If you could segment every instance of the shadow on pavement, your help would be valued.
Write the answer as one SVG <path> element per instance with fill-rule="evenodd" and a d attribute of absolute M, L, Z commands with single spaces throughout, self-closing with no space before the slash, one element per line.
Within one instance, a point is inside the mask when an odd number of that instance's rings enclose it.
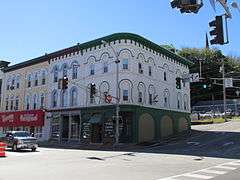
<path fill-rule="evenodd" d="M 240 132 L 235 132 L 213 131 L 201 131 L 193 130 L 191 135 L 172 138 L 165 141 L 159 142 L 146 143 L 138 144 L 124 144 L 114 147 L 110 146 L 96 145 L 89 145 L 69 143 L 64 143 L 60 144 L 56 143 L 50 143 L 40 144 L 40 147 L 52 148 L 61 149 L 69 149 L 99 151 L 117 151 L 128 152 L 129 156 L 135 156 L 136 153 L 145 153 L 168 154 L 196 156 L 198 157 L 194 160 L 202 161 L 203 157 L 223 158 L 236 159 L 240 159 Z M 97 157 L 93 157 L 92 159 L 101 160 Z"/>

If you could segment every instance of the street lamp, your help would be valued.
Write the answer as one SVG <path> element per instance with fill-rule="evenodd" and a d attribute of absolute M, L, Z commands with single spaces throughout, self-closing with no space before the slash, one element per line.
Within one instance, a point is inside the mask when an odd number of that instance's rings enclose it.
<path fill-rule="evenodd" d="M 119 55 L 116 51 L 112 46 L 111 44 L 103 40 L 100 42 L 105 45 L 107 45 L 107 43 L 112 50 L 115 56 L 116 60 L 115 59 L 116 67 L 116 124 L 115 141 L 116 146 L 119 142 L 119 114 L 120 110 L 119 103 L 120 98 L 119 95 L 119 86 L 118 88 L 119 82 L 119 65 L 120 61 L 119 59 Z"/>

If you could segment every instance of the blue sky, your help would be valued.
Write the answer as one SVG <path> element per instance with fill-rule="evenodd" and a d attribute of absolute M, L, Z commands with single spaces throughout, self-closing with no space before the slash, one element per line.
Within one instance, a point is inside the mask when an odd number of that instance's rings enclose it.
<path fill-rule="evenodd" d="M 123 0 L 119 1 L 113 0 L 54 0 L 43 0 L 39 1 L 27 0 L 13 0 L 9 1 L 2 1 L 0 8 L 0 59 L 16 63 L 43 55 L 46 51 L 48 53 L 77 44 L 117 32 L 129 32 L 139 34 L 156 43 L 161 44 L 172 44 L 178 48 L 187 47 L 205 47 L 205 33 L 209 31 L 208 22 L 214 19 L 215 13 L 211 7 L 208 0 L 204 0 L 204 6 L 198 14 L 182 14 L 178 11 L 171 8 L 168 0 Z M 230 44 L 218 47 L 227 55 L 236 55 L 240 56 L 240 13 L 236 10 L 232 8 L 233 18 L 229 23 Z M 217 8 L 217 14 L 224 12 L 219 5 Z"/>

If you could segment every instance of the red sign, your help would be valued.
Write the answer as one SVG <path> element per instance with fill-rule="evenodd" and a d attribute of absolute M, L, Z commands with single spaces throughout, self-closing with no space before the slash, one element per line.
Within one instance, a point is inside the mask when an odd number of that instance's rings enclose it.
<path fill-rule="evenodd" d="M 0 127 L 6 127 L 11 126 L 15 127 L 20 126 L 43 126 L 44 124 L 44 111 L 42 110 L 29 110 L 31 111 L 26 111 L 8 112 L 0 113 Z"/>

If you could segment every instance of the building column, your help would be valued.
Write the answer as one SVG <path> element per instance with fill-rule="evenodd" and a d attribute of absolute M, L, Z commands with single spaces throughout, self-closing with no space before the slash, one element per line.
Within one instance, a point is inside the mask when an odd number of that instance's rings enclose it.
<path fill-rule="evenodd" d="M 79 116 L 79 142 L 81 142 L 81 134 L 82 122 L 81 115 L 81 111 L 80 109 Z"/>

